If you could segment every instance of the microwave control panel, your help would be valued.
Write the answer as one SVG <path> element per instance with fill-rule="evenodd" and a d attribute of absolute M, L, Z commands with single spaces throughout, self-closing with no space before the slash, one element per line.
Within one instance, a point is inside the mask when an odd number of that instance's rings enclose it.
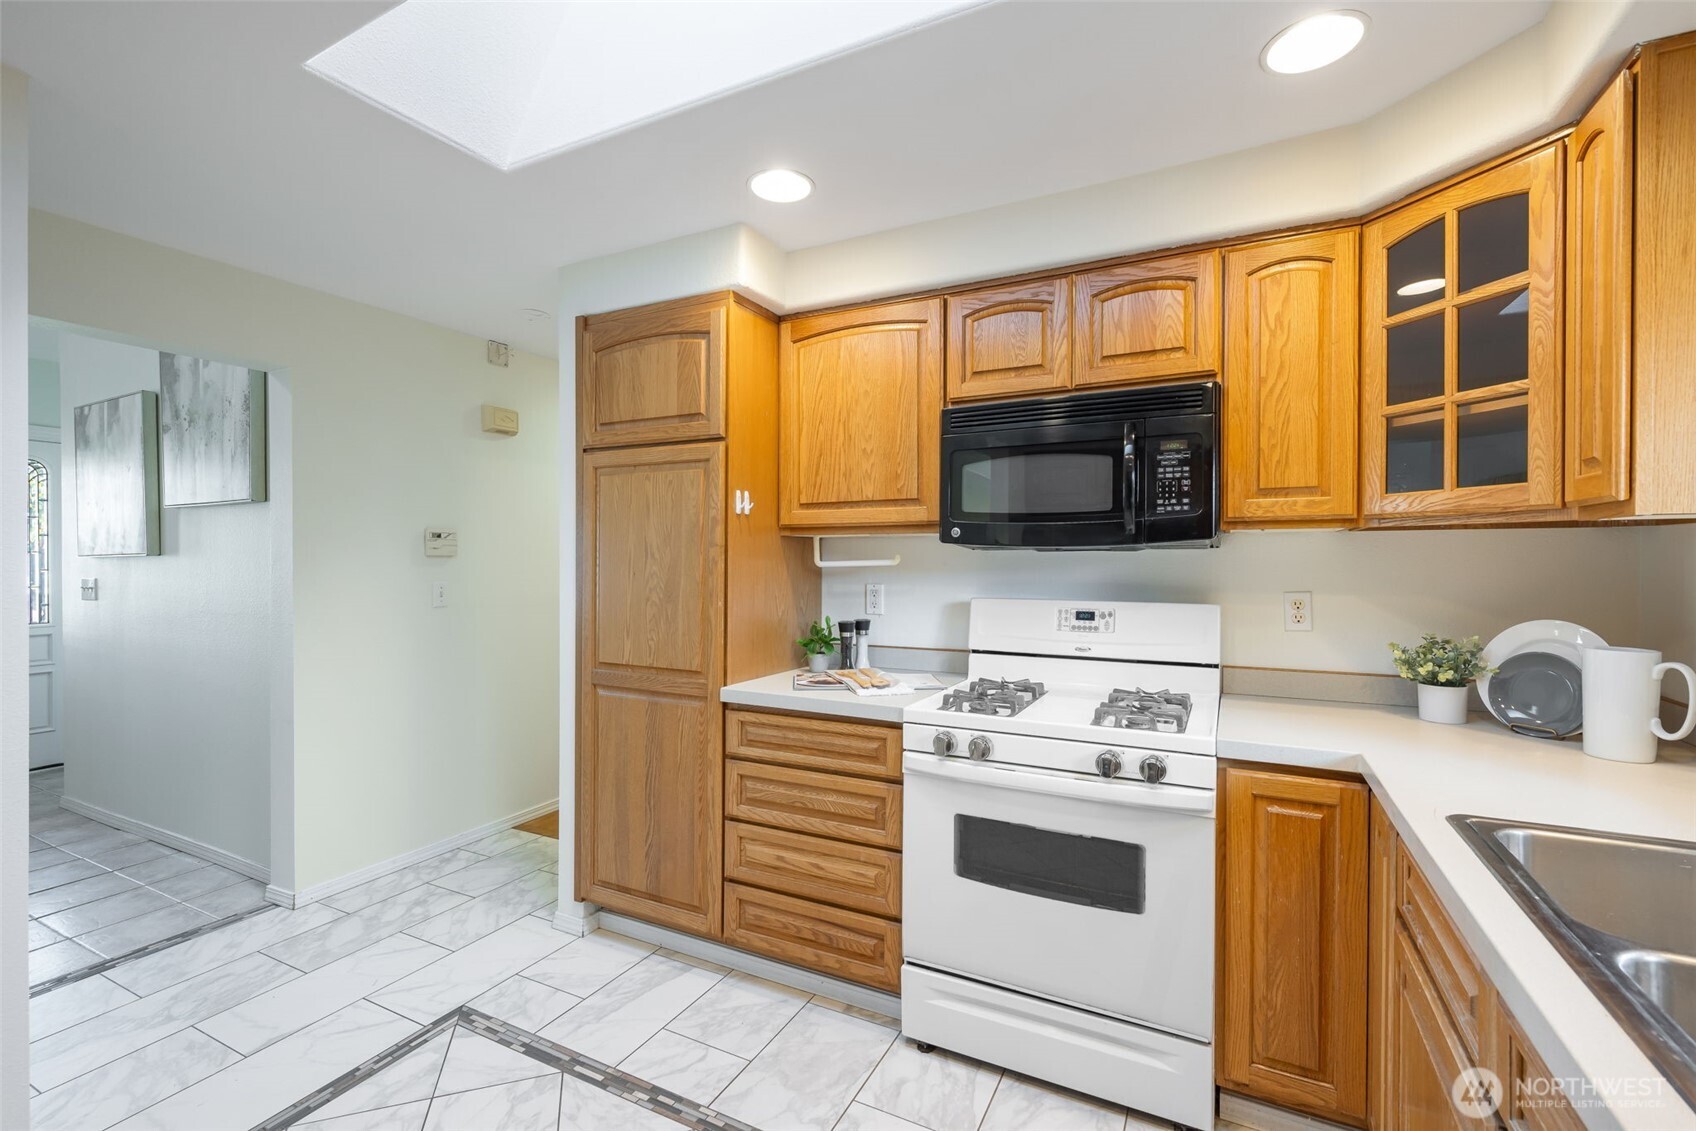
<path fill-rule="evenodd" d="M 1061 608 L 1058 614 L 1058 628 L 1060 632 L 1111 633 L 1115 631 L 1115 610 L 1102 608 Z"/>
<path fill-rule="evenodd" d="M 1151 456 L 1153 484 L 1151 502 L 1151 517 L 1197 514 L 1200 509 L 1197 499 L 1198 492 L 1205 490 L 1205 477 L 1200 466 L 1203 454 L 1199 445 L 1186 436 L 1153 439 Z"/>

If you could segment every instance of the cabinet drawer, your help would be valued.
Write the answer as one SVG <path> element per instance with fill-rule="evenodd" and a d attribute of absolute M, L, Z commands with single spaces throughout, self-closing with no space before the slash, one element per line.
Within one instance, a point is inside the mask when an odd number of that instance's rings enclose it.
<path fill-rule="evenodd" d="M 895 852 L 732 821 L 725 824 L 725 879 L 758 886 L 867 913 L 898 919 L 901 913 L 900 856 Z"/>
<path fill-rule="evenodd" d="M 894 991 L 898 990 L 901 955 L 899 924 L 859 913 L 727 882 L 724 886 L 725 906 L 723 942 L 820 972 Z"/>
<path fill-rule="evenodd" d="M 776 766 L 731 760 L 726 762 L 725 815 L 729 818 L 821 835 L 884 848 L 899 848 L 901 831 L 901 793 L 899 785 Z"/>
<path fill-rule="evenodd" d="M 728 756 L 791 765 L 803 768 L 855 773 L 897 781 L 901 780 L 902 732 L 900 728 L 736 710 L 726 711 L 726 752 Z"/>
<path fill-rule="evenodd" d="M 1490 995 L 1489 988 L 1479 968 L 1404 846 L 1398 848 L 1397 909 L 1412 946 L 1425 964 L 1435 988 L 1449 1012 L 1469 1056 L 1480 1057 Z"/>

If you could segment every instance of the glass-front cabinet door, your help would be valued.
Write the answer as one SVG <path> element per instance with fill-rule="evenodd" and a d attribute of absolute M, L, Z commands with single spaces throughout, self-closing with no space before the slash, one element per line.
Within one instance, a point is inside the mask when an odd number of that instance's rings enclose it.
<path fill-rule="evenodd" d="M 1481 173 L 1390 213 L 1364 228 L 1362 351 L 1364 513 L 1370 517 L 1421 517 L 1557 508 L 1561 505 L 1561 200 L 1562 154 L 1558 143 Z"/>

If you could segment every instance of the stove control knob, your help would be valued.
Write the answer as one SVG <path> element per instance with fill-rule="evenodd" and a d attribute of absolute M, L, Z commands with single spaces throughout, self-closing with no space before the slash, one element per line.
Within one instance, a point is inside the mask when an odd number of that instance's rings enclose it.
<path fill-rule="evenodd" d="M 957 737 L 950 731 L 939 731 L 934 734 L 932 744 L 933 752 L 940 757 L 945 757 L 953 754 L 957 748 Z"/>
<path fill-rule="evenodd" d="M 1152 754 L 1143 758 L 1139 764 L 1139 769 L 1143 780 L 1150 784 L 1157 784 L 1165 779 L 1167 772 L 1167 764 L 1164 758 Z"/>
<path fill-rule="evenodd" d="M 987 736 L 979 734 L 972 737 L 968 744 L 968 754 L 974 760 L 983 760 L 989 757 L 993 750 L 992 742 Z"/>
<path fill-rule="evenodd" d="M 1096 756 L 1095 765 L 1098 774 L 1104 778 L 1112 778 L 1117 776 L 1123 767 L 1122 757 L 1118 752 L 1111 750 L 1103 750 Z"/>

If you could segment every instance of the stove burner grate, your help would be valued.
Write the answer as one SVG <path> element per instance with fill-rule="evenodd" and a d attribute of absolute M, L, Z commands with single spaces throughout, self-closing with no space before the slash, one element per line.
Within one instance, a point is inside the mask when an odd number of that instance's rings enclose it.
<path fill-rule="evenodd" d="M 1193 700 L 1189 694 L 1167 690 L 1153 691 L 1138 688 L 1134 690 L 1114 689 L 1105 701 L 1095 709 L 1092 725 L 1121 729 L 1167 733 L 1181 733 L 1186 730 Z"/>
<path fill-rule="evenodd" d="M 1027 680 L 975 679 L 963 689 L 956 688 L 945 693 L 940 708 L 945 711 L 1010 717 L 1019 714 L 1045 693 L 1044 684 Z"/>

